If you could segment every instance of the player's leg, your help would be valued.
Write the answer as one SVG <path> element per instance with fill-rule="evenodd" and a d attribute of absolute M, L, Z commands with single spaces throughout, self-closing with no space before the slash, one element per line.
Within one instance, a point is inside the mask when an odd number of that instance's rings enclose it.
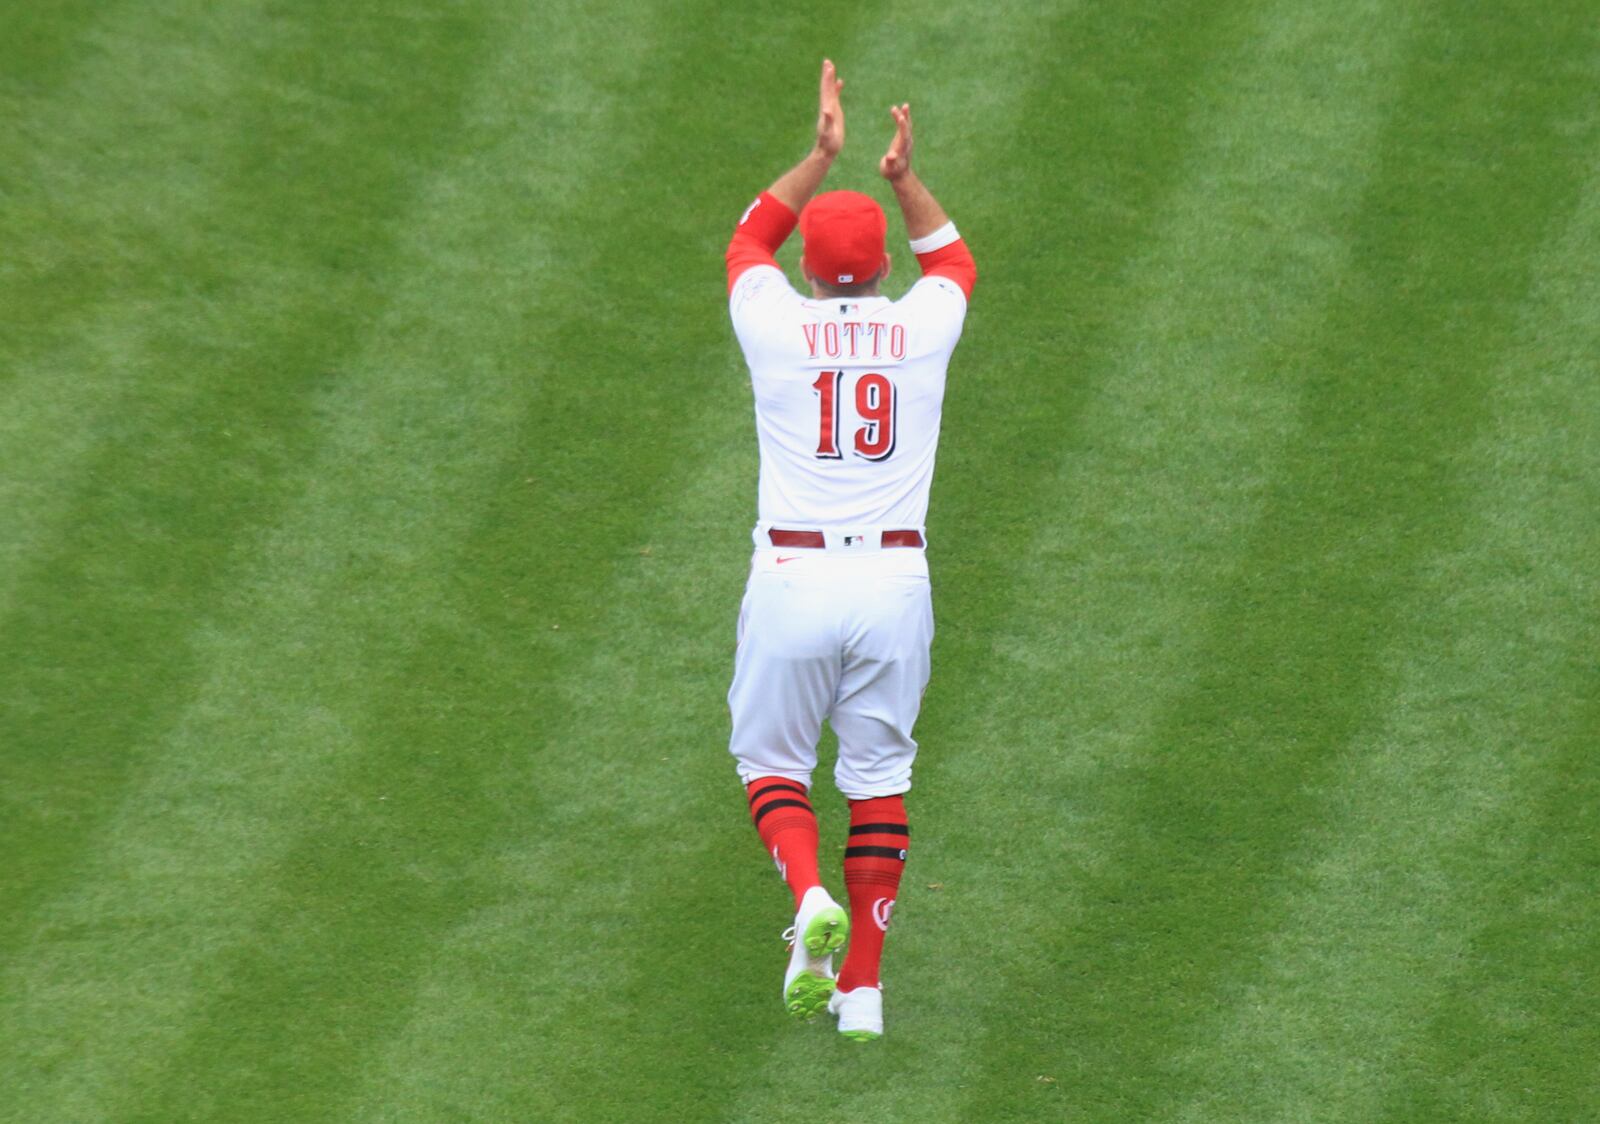
<path fill-rule="evenodd" d="M 819 832 L 808 794 L 822 720 L 836 692 L 838 671 L 837 630 L 819 610 L 817 594 L 758 569 L 753 572 L 742 609 L 734 679 L 728 697 L 734 725 L 730 745 L 746 788 L 751 817 L 764 846 L 793 894 L 796 909 L 783 995 L 786 1008 L 797 1017 L 809 1017 L 821 1011 L 833 989 L 832 957 L 848 934 L 848 916 L 821 885 L 817 856 Z"/>
<path fill-rule="evenodd" d="M 849 929 L 848 916 L 821 884 L 818 872 L 818 828 L 806 789 L 797 782 L 771 776 L 754 779 L 748 785 L 752 815 L 763 842 L 796 897 L 796 909 L 793 926 L 785 935 L 790 943 L 790 958 L 783 985 L 784 1006 L 794 1016 L 806 1019 L 820 1012 L 834 989 L 833 954 L 844 945 Z"/>
<path fill-rule="evenodd" d="M 838 664 L 835 629 L 822 627 L 814 615 L 797 612 L 789 589 L 773 575 L 753 571 L 740 612 L 734 675 L 728 698 L 732 721 L 730 747 L 746 790 L 751 816 L 766 851 L 789 886 L 798 908 L 807 891 L 819 884 L 816 819 L 808 797 L 822 723 L 837 688 Z"/>
<path fill-rule="evenodd" d="M 882 1034 L 881 965 L 883 946 L 909 850 L 909 824 L 903 795 L 909 788 L 917 746 L 911 735 L 929 675 L 929 652 L 934 628 L 927 582 L 906 579 L 882 583 L 862 610 L 858 633 L 852 636 L 831 720 L 841 744 L 835 781 L 849 800 L 851 824 L 844 857 L 844 874 L 851 912 L 852 936 L 830 1008 L 839 1016 L 841 1032 L 852 1038 L 872 1039 Z"/>
<path fill-rule="evenodd" d="M 844 875 L 852 922 L 849 948 L 836 983 L 829 1009 L 838 1016 L 840 1033 L 858 1040 L 876 1039 L 883 1034 L 881 960 L 885 938 L 908 854 L 909 826 L 902 795 L 850 800 L 851 829 L 844 856 Z"/>
<path fill-rule="evenodd" d="M 844 880 L 856 924 L 848 955 L 841 969 L 839 987 L 844 990 L 880 986 L 882 948 L 909 851 L 909 826 L 904 797 L 898 795 L 850 801 L 850 828 L 844 856 Z"/>
<path fill-rule="evenodd" d="M 796 907 L 801 905 L 807 892 L 821 884 L 817 852 L 819 843 L 817 823 L 807 787 L 800 782 L 776 775 L 765 775 L 747 781 L 746 788 L 752 819 L 764 847 L 793 894 Z"/>

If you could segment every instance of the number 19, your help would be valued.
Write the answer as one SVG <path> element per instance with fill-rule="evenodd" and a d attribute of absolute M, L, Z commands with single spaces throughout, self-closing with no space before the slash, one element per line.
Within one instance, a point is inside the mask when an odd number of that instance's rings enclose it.
<path fill-rule="evenodd" d="M 881 462 L 893 454 L 895 443 L 896 390 L 893 383 L 881 373 L 868 372 L 860 376 L 855 385 L 855 411 L 862 424 L 853 437 L 854 452 L 864 459 Z M 845 371 L 822 371 L 812 386 L 819 399 L 820 415 L 818 444 L 815 456 L 820 459 L 842 459 L 838 438 L 840 427 L 840 391 Z"/>

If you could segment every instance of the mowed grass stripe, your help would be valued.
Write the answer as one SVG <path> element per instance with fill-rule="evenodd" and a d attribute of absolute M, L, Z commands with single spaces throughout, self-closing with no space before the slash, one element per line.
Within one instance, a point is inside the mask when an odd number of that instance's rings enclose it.
<path fill-rule="evenodd" d="M 1500 114 L 1486 114 L 1479 133 L 1443 150 L 1441 160 L 1483 168 L 1478 177 L 1442 193 L 1441 228 L 1491 214 L 1521 241 L 1503 263 L 1488 255 L 1466 274 L 1482 286 L 1454 282 L 1434 314 L 1442 335 L 1458 324 L 1473 324 L 1473 354 L 1485 357 L 1483 434 L 1454 458 L 1462 526 L 1394 602 L 1368 726 L 1353 728 L 1340 769 L 1307 784 L 1306 797 L 1325 810 L 1289 862 L 1283 906 L 1246 993 L 1197 1028 L 1184 1067 L 1207 1076 L 1208 1091 L 1181 1114 L 1186 1119 L 1380 1118 L 1385 1104 L 1414 1105 L 1419 1092 L 1453 1087 L 1444 1075 L 1458 1068 L 1502 1095 L 1486 1119 L 1553 1119 L 1581 1110 L 1589 1067 L 1567 1065 L 1554 1049 L 1538 1082 L 1501 1081 L 1490 1040 L 1471 1063 L 1420 1058 L 1419 1041 L 1444 988 L 1475 959 L 1470 946 L 1528 880 L 1523 867 L 1546 810 L 1527 793 L 1588 778 L 1567 749 L 1592 725 L 1582 700 L 1592 697 L 1594 614 L 1581 611 L 1588 581 L 1576 560 L 1593 555 L 1594 537 L 1569 460 L 1582 439 L 1561 431 L 1564 417 L 1592 433 L 1597 412 L 1580 365 L 1528 358 L 1553 348 L 1563 358 L 1592 353 L 1593 315 L 1549 280 L 1574 277 L 1577 258 L 1593 241 L 1592 157 L 1598 123 L 1577 95 L 1593 79 L 1594 55 L 1571 11 L 1514 36 L 1479 30 L 1502 51 L 1483 71 L 1519 76 L 1494 94 Z M 1458 49 L 1423 61 L 1435 84 L 1482 89 L 1476 74 L 1451 75 Z M 1443 347 L 1417 375 L 1448 384 L 1463 368 Z M 1552 892 L 1569 896 L 1588 871 L 1580 862 L 1564 873 L 1551 861 Z M 1559 504 L 1533 498 L 1563 479 Z M 1578 199 L 1584 202 L 1570 223 L 1563 212 Z M 1543 190 L 1523 209 L 1535 179 Z"/>
<path fill-rule="evenodd" d="M 1494 856 L 1504 862 L 1481 875 L 1497 908 L 1478 923 L 1461 963 L 1450 973 L 1406 1069 L 1408 1080 L 1391 1084 L 1384 1105 L 1384 1120 L 1475 1119 L 1511 1120 L 1588 1119 L 1595 1105 L 1597 1032 L 1592 1013 L 1600 996 L 1594 965 L 1600 961 L 1600 940 L 1593 891 L 1597 876 L 1595 809 L 1600 796 L 1592 749 L 1600 726 L 1600 698 L 1592 670 L 1579 708 L 1563 708 L 1559 717 L 1570 715 L 1566 740 L 1545 747 L 1539 783 L 1522 795 L 1527 813 L 1506 827 L 1518 833 L 1523 849 Z M 1592 626 L 1585 633 L 1585 654 L 1596 650 Z"/>
<path fill-rule="evenodd" d="M 1212 1089 L 1215 1074 L 1176 1055 L 1194 1015 L 1262 983 L 1254 970 L 1264 936 L 1274 930 L 1283 893 L 1299 882 L 1298 847 L 1330 811 L 1315 795 L 1345 755 L 1366 751 L 1351 741 L 1387 704 L 1384 655 L 1397 637 L 1396 607 L 1441 553 L 1463 545 L 1460 513 L 1471 497 L 1460 468 L 1486 418 L 1483 392 L 1509 342 L 1509 313 L 1525 293 L 1547 223 L 1559 221 L 1573 199 L 1572 150 L 1559 131 L 1575 107 L 1573 82 L 1486 89 L 1488 73 L 1526 72 L 1536 58 L 1574 57 L 1572 31 L 1557 19 L 1502 28 L 1494 15 L 1470 25 L 1433 10 L 1420 14 L 1402 92 L 1377 147 L 1379 165 L 1356 221 L 1353 259 L 1324 322 L 1287 340 L 1283 354 L 1309 363 L 1300 433 L 1275 480 L 1258 525 L 1241 541 L 1233 586 L 1219 597 L 1196 661 L 1206 672 L 1175 699 L 1125 774 L 1085 794 L 1104 856 L 1083 875 L 1085 912 L 1061 920 L 1062 934 L 1040 959 L 1040 972 L 1017 976 L 1015 998 L 1053 984 L 1070 1021 L 995 1038 L 996 1061 L 1053 1055 L 1084 1108 L 1107 1114 L 1160 1115 L 1169 1098 Z M 1533 163 L 1483 166 L 1477 154 L 1509 133 Z"/>
<path fill-rule="evenodd" d="M 155 340 L 175 323 L 189 324 L 224 280 L 240 281 L 229 267 L 249 228 L 219 231 L 236 201 L 238 166 L 271 112 L 249 93 L 262 56 L 281 46 L 282 30 L 246 7 L 211 16 L 198 4 L 171 6 L 158 15 L 110 7 L 85 28 L 67 11 L 30 17 L 38 31 L 9 44 L 12 50 L 55 29 L 47 55 L 70 55 L 75 63 L 40 88 L 27 83 L 14 102 L 15 126 L 0 137 L 8 205 L 0 213 L 0 232 L 8 251 L 0 265 L 0 405 L 0 500 L 8 516 L 0 528 L 0 620 L 11 612 L 18 586 L 32 573 L 60 568 L 46 553 L 81 492 L 98 484 L 87 477 L 102 446 L 142 441 L 152 414 L 216 362 L 215 346 L 183 356 L 182 377 L 151 364 L 168 358 Z M 234 107 L 233 131 L 208 118 L 216 105 Z"/>
<path fill-rule="evenodd" d="M 29 6 L 8 13 L 7 34 L 0 42 L 0 110 L 10 126 L 0 137 L 0 194 L 7 204 L 0 212 L 0 237 L 8 249 L 0 263 L 0 345 L 8 361 L 0 370 L 0 393 L 15 381 L 23 343 L 51 339 L 63 321 L 104 291 L 91 280 L 109 274 L 114 264 L 88 244 L 82 216 L 72 205 L 88 186 L 79 170 L 87 159 L 106 160 L 123 135 L 103 129 L 99 118 L 108 105 L 94 96 L 127 61 L 106 45 L 140 40 L 140 51 L 169 70 L 167 85 L 145 87 L 145 102 L 114 101 L 126 125 L 131 118 L 149 121 L 196 96 L 182 63 L 199 55 L 168 35 L 186 13 L 172 13 L 170 23 L 148 17 L 132 22 L 122 14 L 123 3 L 68 2 Z"/>
<path fill-rule="evenodd" d="M 1591 175 L 1582 207 L 1538 262 L 1536 287 L 1517 332 L 1518 346 L 1497 374 L 1493 405 L 1495 426 L 1473 464 L 1485 502 L 1477 518 L 1479 556 L 1461 561 L 1437 595 L 1455 634 L 1437 637 L 1435 660 L 1455 673 L 1431 711 L 1406 706 L 1449 728 L 1445 753 L 1421 758 L 1433 771 L 1394 791 L 1448 794 L 1425 815 L 1406 816 L 1413 831 L 1461 833 L 1417 851 L 1450 869 L 1411 899 L 1452 955 L 1408 959 L 1429 986 L 1426 1004 L 1411 1004 L 1387 1088 L 1371 1119 L 1581 1120 L 1592 1109 L 1600 1031 L 1591 1015 L 1600 1003 L 1600 911 L 1592 891 L 1600 871 L 1600 771 L 1593 751 L 1600 724 L 1600 592 L 1591 560 L 1600 555 L 1600 535 L 1590 515 L 1600 501 L 1600 476 L 1590 451 L 1600 446 L 1600 402 L 1592 383 L 1592 357 L 1600 351 L 1600 292 L 1592 265 L 1600 234 L 1600 181 Z M 1388 870 L 1388 880 L 1405 879 L 1419 854 Z M 1595 129 L 1589 120 L 1589 153 L 1595 153 Z M 1375 999 L 1365 986 L 1354 998 Z"/>
<path fill-rule="evenodd" d="M 956 683 L 949 766 L 965 790 L 995 770 L 1034 778 L 1027 790 L 1011 796 L 1042 828 L 1076 804 L 1072 775 L 1121 765 L 1140 745 L 1154 710 L 1179 688 L 1217 589 L 1233 579 L 1238 537 L 1258 519 L 1279 460 L 1300 425 L 1301 385 L 1281 370 L 1282 332 L 1320 321 L 1332 286 L 1349 266 L 1351 247 L 1335 234 L 1356 208 L 1372 170 L 1371 143 L 1382 124 L 1405 19 L 1378 3 L 1364 9 L 1366 36 L 1351 42 L 1344 19 L 1281 3 L 1261 9 L 1203 74 L 1184 79 L 1199 108 L 1179 131 L 1190 138 L 1164 194 L 1140 204 L 1139 219 L 1148 236 L 1113 277 L 1082 276 L 1065 295 L 1097 316 L 1072 339 L 1073 319 L 1059 325 L 1069 358 L 1039 364 L 1034 381 L 1073 380 L 1077 411 L 1025 461 L 1048 459 L 1011 526 L 960 537 L 976 548 L 1007 529 L 1018 537 L 980 557 L 987 568 L 1015 576 L 994 616 L 963 610 L 947 627 L 977 667 L 978 677 Z M 951 860 L 977 869 L 995 864 L 1007 842 L 975 827 L 947 838 Z M 1059 823 L 1050 846 L 1077 847 L 1070 825 Z M 1310 78 L 1294 72 L 1308 58 L 1316 61 Z"/>
<path fill-rule="evenodd" d="M 83 235 L 120 263 L 104 297 L 75 322 L 84 339 L 45 350 L 6 392 L 4 449 L 9 551 L 0 602 L 0 742 L 4 745 L 0 850 L 28 858 L 1 873 L 9 906 L 0 919 L 0 945 L 15 940 L 34 905 L 75 872 L 84 843 L 145 765 L 151 737 L 171 723 L 205 669 L 190 630 L 227 601 L 234 567 L 249 562 L 243 543 L 306 487 L 289 469 L 309 454 L 316 402 L 342 358 L 370 328 L 368 308 L 379 299 L 398 218 L 415 194 L 419 171 L 454 141 L 455 84 L 474 58 L 469 22 L 385 19 L 393 69 L 371 68 L 372 27 L 354 16 L 326 39 L 331 64 L 307 73 L 303 27 L 289 12 L 260 27 L 243 10 L 224 16 L 183 13 L 204 28 L 185 33 L 158 21 L 155 30 L 186 45 L 188 62 L 149 74 L 143 36 L 108 37 L 122 48 L 86 67 L 61 95 L 73 105 L 137 104 L 155 120 L 41 107 L 40 116 L 83 144 L 78 162 L 63 158 L 37 190 L 71 202 L 58 229 L 118 224 L 123 213 L 157 216 L 116 235 Z M 217 117 L 194 112 L 190 97 L 211 97 L 228 109 Z M 175 148 L 198 161 L 161 177 Z M 381 106 L 356 97 L 363 85 L 381 91 Z"/>
<path fill-rule="evenodd" d="M 1595 582 L 1584 564 L 1600 546 L 1584 508 L 1600 481 L 1575 456 L 1600 423 L 1593 396 L 1582 394 L 1583 360 L 1597 345 L 1591 285 L 1555 294 L 1547 278 L 1574 278 L 1595 243 L 1596 194 L 1592 183 L 1583 213 L 1536 261 L 1535 288 L 1491 388 L 1493 423 L 1466 462 L 1475 502 L 1461 546 L 1437 559 L 1399 610 L 1401 642 L 1384 657 L 1391 686 L 1375 727 L 1352 736 L 1366 751 L 1320 785 L 1316 796 L 1331 812 L 1302 845 L 1301 877 L 1266 945 L 1258 983 L 1198 1027 L 1185 1064 L 1214 1075 L 1213 1087 L 1175 1119 L 1297 1119 L 1330 1111 L 1348 1120 L 1383 1119 L 1386 1101 L 1399 1119 L 1417 1118 L 1418 1100 L 1432 1100 L 1425 1118 L 1564 1119 L 1577 1117 L 1592 1067 L 1552 1029 L 1582 1009 L 1579 996 L 1541 990 L 1523 1001 L 1540 1015 L 1533 1036 L 1550 1047 L 1540 1074 L 1506 1081 L 1491 1038 L 1458 1084 L 1484 1094 L 1443 1096 L 1453 1063 L 1422 1051 L 1443 993 L 1480 960 L 1479 933 L 1520 914 L 1532 889 L 1575 907 L 1556 928 L 1574 934 L 1595 911 L 1582 892 L 1594 863 L 1578 860 L 1570 825 L 1551 833 L 1550 796 L 1592 789 L 1596 769 L 1570 751 L 1592 727 Z M 1584 969 L 1576 947 L 1536 964 L 1545 971 Z M 1499 964 L 1513 995 L 1531 966 Z M 1561 862 L 1548 852 L 1568 843 Z M 1339 1085 L 1358 1082 L 1355 1097 Z"/>
<path fill-rule="evenodd" d="M 9 111 L 23 109 L 32 101 L 56 87 L 81 61 L 85 34 L 97 21 L 108 17 L 122 6 L 115 0 L 61 0 L 49 6 L 19 7 L 8 14 L 7 36 L 0 43 L 0 103 Z"/>
<path fill-rule="evenodd" d="M 460 537 L 469 510 L 458 498 L 504 450 L 494 428 L 523 411 L 513 390 L 526 382 L 522 368 L 503 364 L 496 378 L 463 378 L 454 340 L 430 313 L 429 269 L 458 272 L 476 263 L 453 246 L 448 225 L 438 238 L 422 244 L 412 235 L 384 268 L 394 287 L 387 307 L 373 306 L 366 348 L 316 398 L 315 455 L 282 486 L 301 500 L 256 537 L 229 590 L 228 605 L 185 637 L 208 679 L 188 691 L 125 797 L 93 835 L 93 849 L 49 903 L 35 912 L 5 980 L 9 1016 L 30 1033 L 9 1043 L 7 1088 L 32 1102 L 38 1115 L 82 1118 L 137 1099 L 157 1075 L 166 1050 L 194 1029 L 185 1022 L 201 995 L 218 989 L 217 962 L 259 930 L 259 911 L 272 903 L 255 894 L 255 883 L 299 833 L 340 814 L 341 795 L 317 792 L 317 781 L 341 755 L 357 752 L 360 706 L 376 688 L 392 694 L 418 624 L 438 601 L 429 594 L 433 560 Z M 453 184 L 435 177 L 407 218 L 456 212 Z M 396 576 L 414 572 L 429 576 L 395 596 Z M 418 411 L 418 401 L 448 401 L 449 409 Z M 483 293 L 484 273 L 472 271 L 473 298 Z M 392 61 L 415 79 L 402 48 Z"/>

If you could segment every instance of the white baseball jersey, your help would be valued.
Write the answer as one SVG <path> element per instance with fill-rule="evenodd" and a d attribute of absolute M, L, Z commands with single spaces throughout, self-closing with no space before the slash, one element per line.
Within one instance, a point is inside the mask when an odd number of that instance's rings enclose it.
<path fill-rule="evenodd" d="M 949 359 L 960 334 L 976 269 L 952 224 L 911 246 L 926 274 L 905 297 L 807 298 L 794 290 L 771 256 L 795 225 L 793 213 L 766 193 L 746 212 L 728 253 L 731 319 L 751 373 L 760 453 L 759 513 L 751 571 L 739 620 L 739 639 L 729 700 L 733 723 L 730 747 L 744 782 L 770 775 L 810 784 L 823 720 L 840 736 L 835 783 L 853 801 L 907 791 L 917 748 L 912 731 L 928 679 L 933 620 L 923 536 Z M 774 530 L 818 540 L 787 549 Z M 891 544 L 882 535 L 902 531 Z"/>
<path fill-rule="evenodd" d="M 947 367 L 962 328 L 967 302 L 961 287 L 945 276 L 925 276 L 903 297 L 807 298 L 795 291 L 779 268 L 759 264 L 744 271 L 733 283 L 729 306 L 733 325 L 749 367 L 754 393 L 760 457 L 758 508 L 761 527 L 827 528 L 836 527 L 924 528 L 934 469 Z M 953 225 L 912 247 L 926 253 L 957 241 Z"/>

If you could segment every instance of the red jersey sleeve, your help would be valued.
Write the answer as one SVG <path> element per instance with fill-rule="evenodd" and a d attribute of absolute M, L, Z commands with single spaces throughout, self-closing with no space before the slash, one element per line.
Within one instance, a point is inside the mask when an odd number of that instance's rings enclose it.
<path fill-rule="evenodd" d="M 764 191 L 743 215 L 733 234 L 726 252 L 727 277 L 730 294 L 739 276 L 752 267 L 763 265 L 778 266 L 774 254 L 793 230 L 797 222 L 797 215 L 773 195 Z"/>
<path fill-rule="evenodd" d="M 975 260 L 962 239 L 958 236 L 938 248 L 915 254 L 924 276 L 940 276 L 951 280 L 961 288 L 966 297 L 970 300 L 977 278 L 977 270 Z"/>

